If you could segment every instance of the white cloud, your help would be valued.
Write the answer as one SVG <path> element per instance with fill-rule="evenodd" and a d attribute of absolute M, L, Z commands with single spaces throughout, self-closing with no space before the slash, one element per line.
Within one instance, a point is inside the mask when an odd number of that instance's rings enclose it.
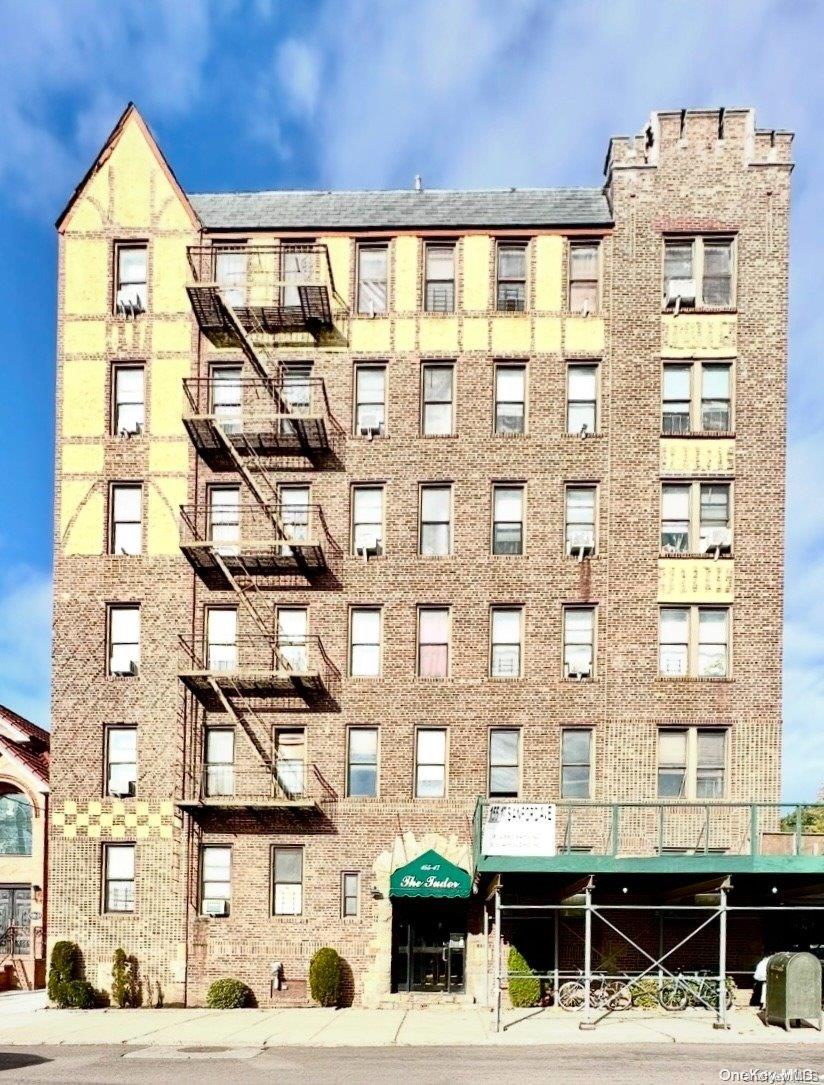
<path fill-rule="evenodd" d="M 320 58 L 317 52 L 304 41 L 289 39 L 278 48 L 276 56 L 276 68 L 280 87 L 288 110 L 299 117 L 310 117 L 317 106 L 321 87 L 321 77 Z"/>
<path fill-rule="evenodd" d="M 50 718 L 50 666 L 52 631 L 52 580 L 45 572 L 26 566 L 18 566 L 6 570 L 0 577 L 0 703 L 42 726 L 48 726 Z"/>

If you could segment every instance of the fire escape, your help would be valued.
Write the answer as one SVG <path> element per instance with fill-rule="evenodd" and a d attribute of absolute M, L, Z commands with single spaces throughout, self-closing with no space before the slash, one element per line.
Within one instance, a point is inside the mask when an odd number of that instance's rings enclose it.
<path fill-rule="evenodd" d="M 278 585 L 326 587 L 336 584 L 343 553 L 328 527 L 321 507 L 306 500 L 305 487 L 280 485 L 278 473 L 291 467 L 322 469 L 339 463 L 345 434 L 331 410 L 323 380 L 310 376 L 306 368 L 281 367 L 272 339 L 282 332 L 307 332 L 313 342 L 332 328 L 336 298 L 327 251 L 323 245 L 216 245 L 189 248 L 193 282 L 186 288 L 201 332 L 214 346 L 231 349 L 243 359 L 214 365 L 208 377 L 184 380 L 186 429 L 203 463 L 219 474 L 220 482 L 207 488 L 204 499 L 181 508 L 181 549 L 206 589 L 233 593 L 238 603 L 231 616 L 224 607 L 207 608 L 202 630 L 181 638 L 185 659 L 180 677 L 187 691 L 186 725 L 192 757 L 179 806 L 195 815 L 223 808 L 251 811 L 281 808 L 296 816 L 331 815 L 337 795 L 317 765 L 304 762 L 299 749 L 278 746 L 272 725 L 264 722 L 273 707 L 325 708 L 337 700 L 341 675 L 318 636 L 307 634 L 304 608 L 279 608 L 270 601 Z M 206 724 L 222 716 L 237 736 L 246 735 L 255 753 L 255 767 L 236 767 L 233 758 L 206 762 Z M 226 476 L 236 476 L 237 483 L 225 484 Z M 304 627 L 293 619 L 301 610 Z M 241 613 L 247 628 L 238 632 Z"/>

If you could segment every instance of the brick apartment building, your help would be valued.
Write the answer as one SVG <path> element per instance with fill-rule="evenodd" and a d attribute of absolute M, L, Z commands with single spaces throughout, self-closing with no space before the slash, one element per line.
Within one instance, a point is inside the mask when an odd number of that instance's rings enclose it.
<path fill-rule="evenodd" d="M 80 943 L 92 982 L 107 983 L 113 949 L 122 944 L 169 1000 L 199 1004 L 213 978 L 238 975 L 264 1004 L 304 998 L 309 957 L 330 943 L 348 961 L 354 998 L 376 1005 L 415 989 L 488 994 L 490 889 L 511 885 L 514 899 L 566 900 L 590 874 L 608 896 L 615 877 L 630 871 L 646 898 L 744 871 L 753 901 L 765 849 L 788 885 L 818 869 L 798 833 L 787 841 L 769 804 L 779 801 L 788 226 L 791 135 L 755 129 L 752 110 L 656 112 L 641 136 L 611 140 L 603 188 L 479 191 L 185 193 L 137 111 L 130 105 L 60 218 L 51 935 Z M 554 819 L 555 837 L 538 857 L 511 840 L 504 859 L 480 839 L 488 819 Z M 762 950 L 760 930 L 745 918 L 750 956 Z"/>

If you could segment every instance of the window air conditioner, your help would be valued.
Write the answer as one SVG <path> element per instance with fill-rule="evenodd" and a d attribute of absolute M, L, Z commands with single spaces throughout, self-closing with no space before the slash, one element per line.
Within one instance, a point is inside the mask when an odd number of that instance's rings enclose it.
<path fill-rule="evenodd" d="M 729 528 L 719 527 L 708 531 L 702 547 L 703 553 L 715 552 L 716 557 L 722 552 L 729 553 L 732 548 L 732 532 Z"/>
<path fill-rule="evenodd" d="M 370 556 L 378 556 L 381 552 L 381 547 L 380 542 L 376 540 L 372 543 L 367 545 L 361 545 L 356 548 L 356 554 L 366 562 Z"/>
<path fill-rule="evenodd" d="M 580 680 L 586 679 L 591 677 L 591 668 L 583 668 L 575 669 L 567 668 L 565 677 L 569 679 Z"/>
<path fill-rule="evenodd" d="M 667 285 L 666 308 L 674 307 L 676 315 L 682 305 L 696 305 L 696 285 L 694 279 L 670 279 Z"/>
<path fill-rule="evenodd" d="M 358 430 L 359 436 L 366 437 L 371 440 L 376 436 L 380 436 L 382 433 L 382 425 L 378 424 L 378 425 L 361 425 Z"/>
<path fill-rule="evenodd" d="M 124 797 L 135 797 L 136 793 L 135 781 L 130 781 L 123 788 L 111 787 L 111 795 L 114 797 L 126 798 Z"/>
<path fill-rule="evenodd" d="M 203 909 L 205 915 L 212 916 L 229 916 L 229 902 L 226 900 L 210 899 L 204 901 Z"/>
<path fill-rule="evenodd" d="M 121 677 L 134 676 L 138 675 L 138 663 L 135 661 L 130 661 L 124 668 L 114 669 L 112 671 L 113 676 Z"/>
<path fill-rule="evenodd" d="M 585 532 L 578 532 L 573 534 L 567 544 L 567 556 L 577 556 L 580 562 L 584 556 L 591 556 L 594 552 L 594 540 L 592 534 Z"/>
<path fill-rule="evenodd" d="M 136 421 L 131 427 L 125 426 L 120 427 L 117 435 L 120 437 L 129 437 L 142 435 L 143 429 L 142 423 Z"/>

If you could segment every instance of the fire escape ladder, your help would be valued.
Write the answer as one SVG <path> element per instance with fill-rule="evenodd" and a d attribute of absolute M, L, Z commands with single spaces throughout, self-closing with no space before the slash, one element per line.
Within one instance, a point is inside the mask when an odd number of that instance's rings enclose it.
<path fill-rule="evenodd" d="M 274 765 L 272 759 L 256 735 L 254 729 L 247 726 L 244 716 L 237 712 L 230 700 L 226 695 L 220 685 L 214 678 L 210 677 L 208 681 L 213 691 L 216 695 L 225 711 L 238 727 L 242 728 L 259 755 L 268 772 L 274 772 Z M 265 732 L 265 728 L 259 718 L 234 684 L 230 683 L 236 696 L 243 702 L 246 711 Z"/>

